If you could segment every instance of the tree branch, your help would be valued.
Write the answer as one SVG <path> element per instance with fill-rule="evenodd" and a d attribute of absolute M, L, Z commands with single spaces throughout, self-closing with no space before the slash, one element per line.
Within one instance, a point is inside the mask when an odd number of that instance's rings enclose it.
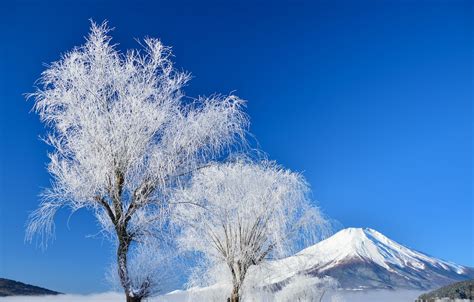
<path fill-rule="evenodd" d="M 112 221 L 115 226 L 116 222 L 116 218 L 110 206 L 104 198 L 99 196 L 96 196 L 95 199 L 99 204 L 103 206 L 103 207 L 106 211 L 108 215 Z"/>

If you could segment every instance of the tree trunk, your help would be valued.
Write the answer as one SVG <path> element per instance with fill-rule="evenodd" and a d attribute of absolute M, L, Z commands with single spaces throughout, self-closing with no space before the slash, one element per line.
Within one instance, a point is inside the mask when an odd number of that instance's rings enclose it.
<path fill-rule="evenodd" d="M 141 302 L 142 298 L 140 297 L 133 297 L 128 294 L 126 294 L 126 302 Z"/>
<path fill-rule="evenodd" d="M 130 278 L 128 274 L 128 268 L 127 263 L 128 253 L 131 241 L 131 238 L 124 227 L 122 228 L 119 227 L 117 233 L 119 241 L 117 252 L 117 256 L 118 272 L 121 284 L 124 290 L 126 297 L 126 302 L 141 302 L 143 298 L 143 292 L 132 294 L 132 287 L 130 283 Z"/>
<path fill-rule="evenodd" d="M 319 302 L 322 302 L 323 297 L 324 297 L 326 291 L 324 289 L 319 299 Z"/>
<path fill-rule="evenodd" d="M 239 288 L 234 286 L 233 290 L 231 294 L 231 297 L 227 300 L 230 302 L 239 302 L 240 300 L 239 292 Z"/>
<path fill-rule="evenodd" d="M 120 281 L 125 293 L 127 302 L 140 302 L 142 297 L 137 297 L 132 295 L 131 290 L 131 286 L 129 277 L 128 272 L 127 260 L 128 252 L 131 240 L 127 233 L 126 229 L 124 228 L 117 227 L 117 233 L 119 244 L 117 250 L 117 265 L 118 273 Z"/>

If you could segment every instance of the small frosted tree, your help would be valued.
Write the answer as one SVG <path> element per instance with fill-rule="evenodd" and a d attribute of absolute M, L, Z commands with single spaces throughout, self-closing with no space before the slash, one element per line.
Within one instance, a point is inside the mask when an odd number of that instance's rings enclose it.
<path fill-rule="evenodd" d="M 160 242 L 168 237 L 169 199 L 171 190 L 179 183 L 185 182 L 192 173 L 243 139 L 247 125 L 247 118 L 241 110 L 244 102 L 235 96 L 216 96 L 191 100 L 184 97 L 182 88 L 190 78 L 189 73 L 176 71 L 170 59 L 172 52 L 157 39 L 144 39 L 144 50 L 120 53 L 111 42 L 106 24 L 98 25 L 92 23 L 91 31 L 84 45 L 76 48 L 62 56 L 60 60 L 49 65 L 40 80 L 41 87 L 31 95 L 35 100 L 35 110 L 50 129 L 46 140 L 52 147 L 48 169 L 53 179 L 52 186 L 43 193 L 43 199 L 38 209 L 31 214 L 27 230 L 27 239 L 31 240 L 36 233 L 44 245 L 54 230 L 54 217 L 58 209 L 66 207 L 73 212 L 85 208 L 92 211 L 97 217 L 103 232 L 116 243 L 118 276 L 128 301 L 139 301 L 153 293 L 153 274 L 148 270 L 131 269 L 129 261 L 131 253 L 141 253 L 136 259 L 146 259 L 153 251 L 144 251 L 150 241 L 150 235 Z M 151 244 L 155 249 L 160 247 L 156 244 Z"/>
<path fill-rule="evenodd" d="M 312 206 L 307 196 L 308 190 L 307 184 L 301 175 L 281 168 L 272 162 L 266 161 L 255 163 L 240 159 L 229 163 L 214 165 L 201 170 L 193 175 L 190 186 L 179 190 L 175 196 L 176 200 L 185 204 L 194 204 L 194 206 L 177 205 L 174 214 L 174 219 L 182 227 L 179 242 L 182 249 L 201 252 L 211 264 L 227 266 L 232 285 L 230 301 L 235 302 L 239 301 L 246 276 L 252 266 L 260 265 L 265 259 L 287 255 L 305 232 L 304 238 L 311 240 L 325 226 L 325 221 L 317 208 Z"/>
<path fill-rule="evenodd" d="M 336 280 L 330 277 L 326 276 L 322 278 L 306 275 L 297 275 L 289 280 L 289 282 L 279 291 L 275 293 L 275 301 L 280 302 L 321 302 L 327 291 L 337 288 L 338 284 Z"/>

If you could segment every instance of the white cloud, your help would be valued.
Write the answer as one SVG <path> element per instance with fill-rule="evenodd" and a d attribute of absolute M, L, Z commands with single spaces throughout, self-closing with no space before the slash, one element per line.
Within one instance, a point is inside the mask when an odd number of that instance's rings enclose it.
<path fill-rule="evenodd" d="M 86 295 L 75 295 L 71 294 L 59 295 L 37 296 L 20 296 L 4 297 L 0 298 L 0 302 L 114 302 L 121 301 L 125 300 L 123 293 L 110 292 L 102 293 Z"/>
<path fill-rule="evenodd" d="M 377 302 L 381 301 L 388 302 L 412 302 L 423 292 L 412 290 L 400 290 L 394 291 L 384 290 L 374 291 L 360 292 L 349 291 L 339 292 L 336 296 L 332 295 L 325 295 L 323 302 L 331 302 L 335 301 L 340 302 Z M 27 296 L 5 297 L 0 298 L 0 302 L 113 302 L 124 301 L 125 297 L 122 293 L 112 292 L 104 293 L 85 295 L 71 295 L 71 294 L 52 296 L 39 296 L 35 297 Z M 167 295 L 164 297 L 158 297 L 150 299 L 146 302 L 164 302 L 162 301 L 185 302 L 192 301 L 192 298 L 183 291 L 177 291 Z"/>
<path fill-rule="evenodd" d="M 388 302 L 413 302 L 417 297 L 423 293 L 422 291 L 412 290 L 373 290 L 369 291 L 344 291 L 339 294 L 340 300 L 338 301 L 355 302 L 367 302 L 372 301 L 377 302 L 381 301 Z M 329 299 L 324 299 L 323 302 L 332 301 Z"/>

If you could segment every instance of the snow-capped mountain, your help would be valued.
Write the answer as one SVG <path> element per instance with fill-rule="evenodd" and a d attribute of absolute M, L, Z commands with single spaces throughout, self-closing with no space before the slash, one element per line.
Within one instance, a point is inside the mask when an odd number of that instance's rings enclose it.
<path fill-rule="evenodd" d="M 295 275 L 304 273 L 316 276 L 330 276 L 338 280 L 341 287 L 347 289 L 403 288 L 414 289 L 427 289 L 441 286 L 457 281 L 474 278 L 474 269 L 438 259 L 408 248 L 388 238 L 375 230 L 367 228 L 348 228 L 340 231 L 334 235 L 290 257 L 275 261 L 270 264 L 272 275 L 267 279 L 266 284 L 284 283 Z"/>

